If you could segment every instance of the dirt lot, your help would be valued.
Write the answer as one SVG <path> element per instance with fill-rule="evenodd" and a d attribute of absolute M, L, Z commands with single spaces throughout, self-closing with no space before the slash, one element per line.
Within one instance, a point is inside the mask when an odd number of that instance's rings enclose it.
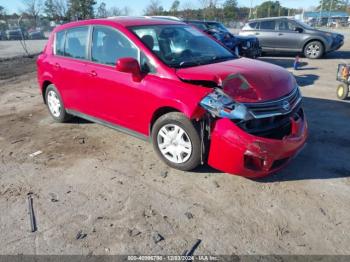
<path fill-rule="evenodd" d="M 14 66 L 8 60 L 0 63 L 0 203 L 0 254 L 181 254 L 190 248 L 197 239 L 203 240 L 195 254 L 350 254 L 350 123 L 350 101 L 342 102 L 335 99 L 335 73 L 337 64 L 350 58 L 350 40 L 343 49 L 318 61 L 304 60 L 303 70 L 294 72 L 305 97 L 304 104 L 310 126 L 310 135 L 307 146 L 301 154 L 282 172 L 262 180 L 254 181 L 221 173 L 204 166 L 194 172 L 182 172 L 171 169 L 162 164 L 153 152 L 151 144 L 98 125 L 77 119 L 67 124 L 54 123 L 43 104 L 37 88 L 34 59 L 22 61 L 26 66 Z M 30 232 L 26 198 L 28 192 L 34 193 L 34 206 L 38 229 L 34 234 Z M 264 58 L 263 60 L 281 65 L 292 71 L 293 57 Z M 43 152 L 34 158 L 28 155 L 39 150 Z M 75 239 L 80 231 L 81 239 Z"/>

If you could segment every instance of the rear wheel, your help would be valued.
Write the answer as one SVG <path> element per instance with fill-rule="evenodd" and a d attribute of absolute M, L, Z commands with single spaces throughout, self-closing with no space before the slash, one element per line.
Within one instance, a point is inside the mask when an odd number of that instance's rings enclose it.
<path fill-rule="evenodd" d="M 171 112 L 160 117 L 155 123 L 152 129 L 152 138 L 154 149 L 160 158 L 168 165 L 177 169 L 186 171 L 194 169 L 199 165 L 201 160 L 200 139 L 198 132 L 191 121 L 184 115 L 178 112 Z"/>
<path fill-rule="evenodd" d="M 339 99 L 344 100 L 347 98 L 349 91 L 349 86 L 344 84 L 340 84 L 337 89 L 337 96 Z"/>
<path fill-rule="evenodd" d="M 57 122 L 65 122 L 71 118 L 71 115 L 67 114 L 62 99 L 59 92 L 53 84 L 52 84 L 47 87 L 45 95 L 45 100 L 50 113 L 53 119 Z"/>
<path fill-rule="evenodd" d="M 324 54 L 324 48 L 322 43 L 318 41 L 313 41 L 309 43 L 304 47 L 304 53 L 305 57 L 312 59 L 317 59 L 321 58 Z"/>

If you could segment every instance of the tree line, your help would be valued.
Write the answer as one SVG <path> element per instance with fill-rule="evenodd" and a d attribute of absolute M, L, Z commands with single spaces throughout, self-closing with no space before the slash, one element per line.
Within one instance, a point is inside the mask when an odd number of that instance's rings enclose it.
<path fill-rule="evenodd" d="M 153 16 L 157 15 L 168 16 L 175 16 L 190 19 L 195 19 L 218 20 L 225 22 L 246 20 L 251 18 L 255 18 L 279 16 L 292 16 L 303 11 L 296 8 L 288 8 L 281 5 L 280 1 L 266 1 L 259 5 L 255 6 L 238 6 L 237 0 L 227 0 L 223 1 L 215 0 L 198 0 L 181 2 L 180 0 L 174 0 L 167 11 L 163 6 L 161 0 L 150 0 L 149 3 L 143 11 L 143 15 Z M 55 21 L 60 23 L 64 22 L 94 18 L 100 18 L 112 16 L 130 15 L 132 11 L 126 6 L 124 7 L 108 6 L 102 1 L 98 6 L 96 0 L 22 0 L 24 8 L 20 13 L 32 18 L 36 24 L 39 18 L 45 18 L 51 21 Z M 332 11 L 341 10 L 348 11 L 348 0 L 320 0 L 317 10 L 323 10 Z M 3 6 L 0 6 L 0 19 L 9 16 Z M 194 5 L 194 1 L 197 1 L 197 6 Z"/>

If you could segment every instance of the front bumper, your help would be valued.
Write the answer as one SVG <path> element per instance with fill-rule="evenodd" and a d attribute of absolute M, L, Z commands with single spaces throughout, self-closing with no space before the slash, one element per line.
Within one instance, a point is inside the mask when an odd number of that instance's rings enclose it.
<path fill-rule="evenodd" d="M 338 37 L 334 39 L 331 46 L 328 51 L 328 52 L 335 51 L 341 48 L 344 44 L 344 38 L 340 37 Z"/>
<path fill-rule="evenodd" d="M 208 164 L 214 168 L 230 174 L 240 175 L 245 177 L 254 178 L 262 177 L 275 172 L 282 168 L 304 147 L 307 137 L 308 132 L 306 119 L 305 116 L 297 120 L 291 119 L 291 134 L 280 140 L 276 139 L 272 139 L 255 136 L 245 132 L 228 119 L 218 119 L 213 125 L 211 136 L 210 149 L 208 159 Z"/>

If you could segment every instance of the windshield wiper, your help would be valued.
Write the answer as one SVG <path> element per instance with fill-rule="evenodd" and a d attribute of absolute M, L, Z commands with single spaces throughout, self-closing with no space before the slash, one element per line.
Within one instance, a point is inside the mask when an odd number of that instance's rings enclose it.
<path fill-rule="evenodd" d="M 199 61 L 182 61 L 177 65 L 180 65 L 178 66 L 182 68 L 184 67 L 188 67 L 201 65 L 201 62 Z"/>
<path fill-rule="evenodd" d="M 235 58 L 234 56 L 217 56 L 219 57 L 214 57 L 212 58 L 212 62 L 219 62 L 224 61 L 231 60 Z"/>

